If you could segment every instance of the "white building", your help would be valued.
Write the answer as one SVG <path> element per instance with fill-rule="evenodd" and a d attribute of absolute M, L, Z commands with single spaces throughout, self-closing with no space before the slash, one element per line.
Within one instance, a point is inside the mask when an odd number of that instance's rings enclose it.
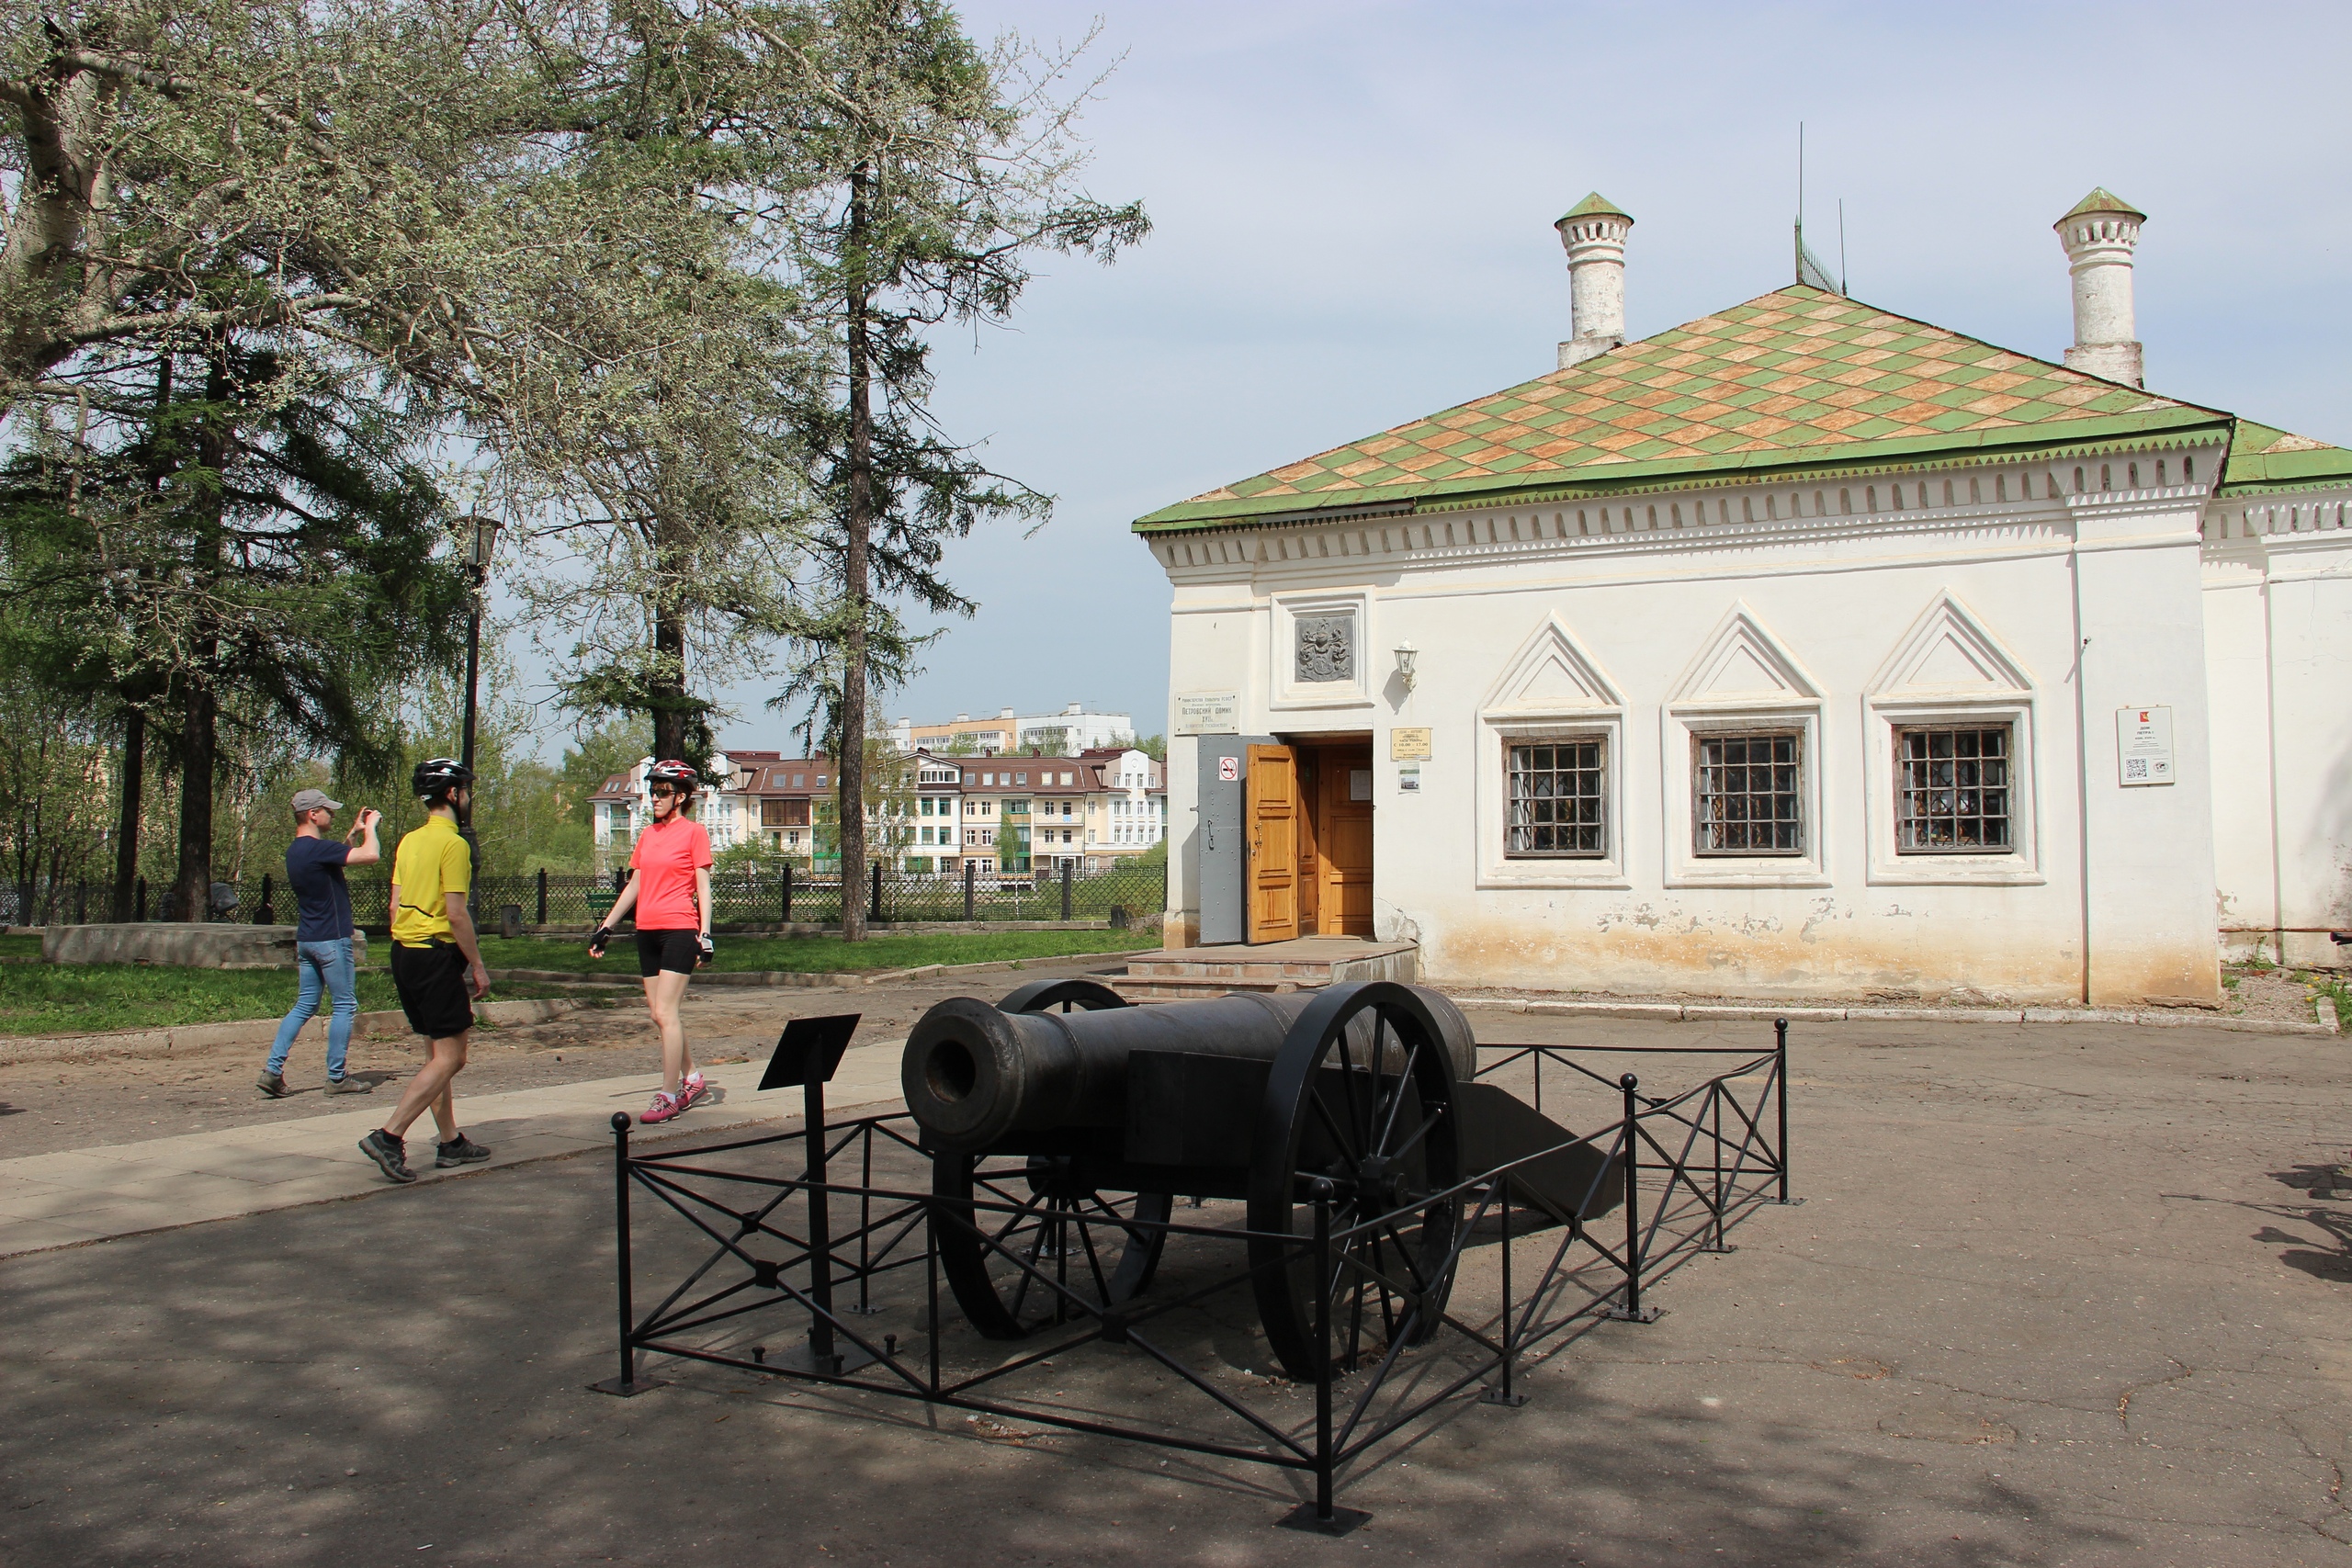
<path fill-rule="evenodd" d="M 1144 852 L 1165 838 L 1166 794 L 1164 767 L 1139 750 L 1121 747 L 1085 757 L 1098 784 L 1087 803 L 1086 841 L 1091 867 Z"/>
<path fill-rule="evenodd" d="M 1133 743 L 1136 736 L 1131 715 L 1094 712 L 1075 701 L 1057 713 L 1021 716 L 1012 707 L 1001 708 L 995 716 L 976 720 L 969 714 L 957 714 L 952 721 L 917 726 L 910 716 L 900 716 L 888 728 L 893 746 L 903 752 L 922 749 L 996 753 L 1034 749 L 1054 756 L 1076 756 L 1090 750 Z"/>
<path fill-rule="evenodd" d="M 1620 991 L 2211 1003 L 2223 945 L 2330 963 L 2325 929 L 2352 921 L 2352 453 L 2142 389 L 2130 280 L 2143 215 L 2097 191 L 2056 225 L 2073 272 L 2076 342 L 2056 365 L 1799 283 L 1632 344 L 1623 341 L 1623 251 L 1633 220 L 1595 196 L 1563 220 L 1576 327 L 1549 375 L 1149 514 L 1135 526 L 1173 582 L 1170 942 L 1271 941 L 1314 931 L 1416 939 L 1436 979 Z"/>
<path fill-rule="evenodd" d="M 715 852 L 758 840 L 762 836 L 762 798 L 768 772 L 785 761 L 777 750 L 737 750 L 713 754 L 703 787 L 698 790 L 693 815 L 706 828 Z M 627 846 L 651 819 L 651 805 L 645 776 L 656 760 L 647 755 L 624 773 L 612 776 L 592 797 L 592 838 L 602 865 L 616 846 Z M 820 760 L 814 793 L 823 793 L 828 764 Z"/>

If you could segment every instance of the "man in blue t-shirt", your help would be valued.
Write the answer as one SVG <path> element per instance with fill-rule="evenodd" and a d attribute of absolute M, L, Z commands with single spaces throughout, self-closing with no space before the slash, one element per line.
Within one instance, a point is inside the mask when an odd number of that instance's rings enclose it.
<path fill-rule="evenodd" d="M 297 1002 L 279 1026 L 268 1061 L 256 1084 L 263 1094 L 274 1099 L 287 1094 L 282 1072 L 295 1037 L 316 1011 L 322 990 L 332 1000 L 326 1065 L 329 1094 L 370 1092 L 373 1083 L 345 1077 L 345 1056 L 357 1010 L 353 942 L 356 928 L 344 868 L 376 863 L 381 857 L 376 829 L 380 813 L 363 807 L 353 832 L 344 840 L 325 836 L 342 805 L 313 787 L 298 792 L 291 800 L 297 831 L 287 853 L 288 880 L 298 903 L 297 964 L 300 985 Z"/>

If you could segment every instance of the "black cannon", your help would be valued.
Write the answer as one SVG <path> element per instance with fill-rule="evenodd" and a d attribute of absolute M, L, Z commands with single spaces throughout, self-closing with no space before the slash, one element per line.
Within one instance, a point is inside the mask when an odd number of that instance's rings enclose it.
<path fill-rule="evenodd" d="M 1620 1195 L 1606 1155 L 1496 1086 L 1476 1081 L 1476 1041 L 1460 1010 L 1436 991 L 1386 982 L 1137 1007 L 1097 982 L 1065 979 L 1024 986 L 996 1004 L 955 998 L 933 1007 L 910 1035 L 900 1070 L 905 1097 L 933 1160 L 933 1193 L 951 1203 L 936 1243 L 942 1269 L 967 1319 L 984 1337 L 1015 1339 L 1069 1316 L 1076 1303 L 1096 1313 L 1135 1298 L 1151 1283 L 1176 1196 L 1245 1201 L 1257 1311 L 1273 1352 L 1295 1379 L 1318 1375 L 1317 1284 L 1307 1250 L 1281 1238 L 1310 1235 L 1315 1195 L 1329 1195 L 1335 1234 L 1329 1310 L 1351 1345 L 1422 1341 L 1437 1329 L 1450 1289 L 1465 1181 L 1513 1162 L 1513 1194 L 1570 1224 L 1604 1212 Z"/>

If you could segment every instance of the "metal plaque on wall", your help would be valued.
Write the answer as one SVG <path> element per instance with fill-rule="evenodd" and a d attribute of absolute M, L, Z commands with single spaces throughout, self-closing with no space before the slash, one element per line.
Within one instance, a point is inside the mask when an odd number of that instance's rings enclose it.
<path fill-rule="evenodd" d="M 1295 680 L 1301 684 L 1354 681 L 1354 616 L 1348 615 L 1302 615 L 1295 621 Z"/>
<path fill-rule="evenodd" d="M 1173 733 L 1179 737 L 1234 733 L 1238 725 L 1238 695 L 1236 691 L 1207 693 L 1180 693 L 1175 695 Z"/>

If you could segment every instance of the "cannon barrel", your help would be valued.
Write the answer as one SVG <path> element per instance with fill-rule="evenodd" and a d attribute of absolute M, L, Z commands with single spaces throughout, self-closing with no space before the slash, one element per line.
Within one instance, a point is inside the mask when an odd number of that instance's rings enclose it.
<path fill-rule="evenodd" d="M 1121 1126 L 1127 1122 L 1127 1060 L 1136 1052 L 1175 1052 L 1272 1061 L 1315 992 L 1282 994 L 1237 993 L 1216 998 L 1065 1013 L 1009 1013 L 978 998 L 947 998 L 932 1008 L 910 1032 L 902 1058 L 901 1081 L 908 1107 L 935 1145 L 957 1152 L 979 1152 L 1012 1133 Z M 1459 1009 L 1438 992 L 1414 987 L 1440 1023 L 1459 1078 L 1475 1073 L 1475 1039 Z M 1363 1053 L 1370 1053 L 1371 1020 L 1365 1016 L 1350 1032 Z M 1247 1122 L 1256 1108 L 1236 1105 L 1232 1114 Z"/>

